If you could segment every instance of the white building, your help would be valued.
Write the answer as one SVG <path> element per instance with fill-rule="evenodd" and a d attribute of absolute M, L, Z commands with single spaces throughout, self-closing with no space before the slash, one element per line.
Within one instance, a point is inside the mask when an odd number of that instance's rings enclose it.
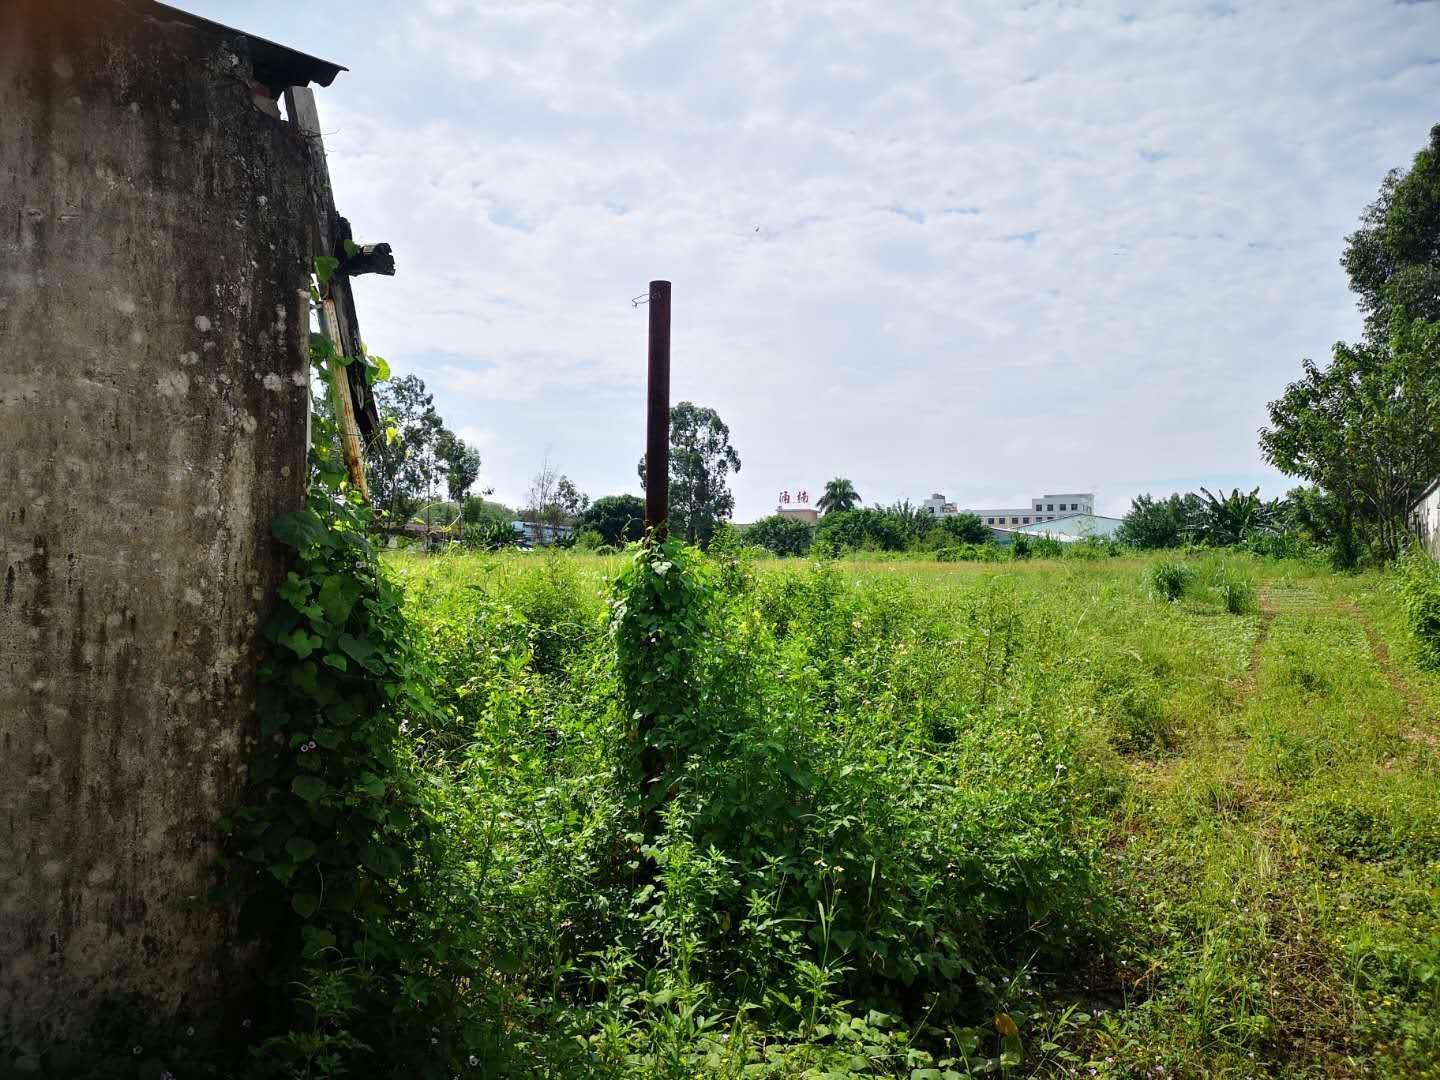
<path fill-rule="evenodd" d="M 1019 527 L 1047 521 L 1054 521 L 1078 514 L 1094 515 L 1095 493 L 1079 493 L 1047 494 L 1033 499 L 1028 507 L 968 508 L 962 512 L 976 514 L 987 525 L 1008 528 Z M 948 516 L 959 512 L 954 503 L 946 503 L 943 496 L 937 493 L 922 504 L 927 511 L 942 516 Z"/>
<path fill-rule="evenodd" d="M 1123 519 L 1099 516 L 1086 513 L 1075 513 L 1053 521 L 1040 521 L 1012 530 L 1012 535 L 1028 535 L 1034 537 L 1046 537 L 1065 544 L 1087 539 L 1115 540 L 1123 523 Z"/>
<path fill-rule="evenodd" d="M 1430 487 L 1411 511 L 1411 527 L 1419 540 L 1432 557 L 1440 559 L 1440 480 Z"/>

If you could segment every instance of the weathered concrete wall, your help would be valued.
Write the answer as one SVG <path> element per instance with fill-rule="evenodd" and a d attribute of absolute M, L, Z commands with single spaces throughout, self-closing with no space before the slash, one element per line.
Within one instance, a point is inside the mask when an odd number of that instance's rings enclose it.
<path fill-rule="evenodd" d="M 94 1003 L 118 995 L 145 1001 L 157 1016 L 209 1009 L 226 981 L 228 919 L 203 906 L 216 820 L 240 794 L 247 743 L 253 739 L 252 696 L 260 611 L 282 567 L 267 527 L 273 515 L 301 504 L 305 454 L 305 149 L 292 128 L 254 108 L 243 57 L 194 40 L 184 28 L 103 16 L 94 6 L 51 0 L 4 0 L 0 7 L 0 590 L 0 1032 L 31 1043 L 82 1030 Z"/>

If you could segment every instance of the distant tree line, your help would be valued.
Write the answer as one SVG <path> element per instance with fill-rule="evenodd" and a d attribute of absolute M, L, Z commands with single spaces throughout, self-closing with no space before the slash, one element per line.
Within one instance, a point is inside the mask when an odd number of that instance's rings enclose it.
<path fill-rule="evenodd" d="M 482 463 L 479 453 L 446 427 L 422 378 L 410 375 L 377 384 L 374 391 L 383 429 L 367 449 L 366 469 L 373 505 L 383 518 L 396 525 L 408 521 L 426 504 L 442 500 L 460 506 L 479 478 Z"/>
<path fill-rule="evenodd" d="M 1343 506 L 1318 487 L 1296 487 L 1282 499 L 1261 500 L 1258 487 L 1246 493 L 1234 488 L 1229 494 L 1215 494 L 1202 487 L 1199 493 L 1177 493 L 1158 499 L 1146 494 L 1135 497 L 1118 531 L 1117 540 L 1131 546 L 1149 549 L 1173 548 L 1191 544 L 1213 547 L 1247 546 L 1257 550 L 1277 553 L 1309 547 L 1328 549 L 1338 562 L 1353 565 L 1357 536 Z"/>
<path fill-rule="evenodd" d="M 531 523 L 542 542 L 616 548 L 643 538 L 645 524 L 645 501 L 633 493 L 608 495 L 593 500 L 545 455 L 518 509 L 488 499 L 490 491 L 472 495 L 482 464 L 479 453 L 446 427 L 423 380 L 411 374 L 376 386 L 376 396 L 384 430 L 367 450 L 367 472 L 373 504 L 385 522 L 398 526 L 417 519 L 438 526 L 461 522 L 468 543 L 493 548 L 518 542 L 514 521 Z M 705 547 L 733 512 L 734 498 L 727 480 L 742 464 L 730 440 L 729 428 L 714 410 L 683 401 L 672 408 L 670 420 L 669 530 L 689 542 Z M 641 485 L 645 482 L 645 461 L 638 468 Z"/>
<path fill-rule="evenodd" d="M 866 552 L 936 551 L 953 545 L 986 543 L 994 535 L 976 514 L 938 516 L 905 500 L 886 506 L 864 508 L 851 480 L 839 476 L 828 483 L 816 506 L 824 513 L 815 526 L 788 514 L 777 513 L 747 526 L 743 534 L 744 543 L 764 548 L 777 556 L 802 556 L 816 547 L 829 553 Z"/>

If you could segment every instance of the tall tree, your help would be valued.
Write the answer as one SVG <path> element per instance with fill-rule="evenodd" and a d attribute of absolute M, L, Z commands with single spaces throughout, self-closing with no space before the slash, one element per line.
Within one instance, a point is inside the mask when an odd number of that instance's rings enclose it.
<path fill-rule="evenodd" d="M 367 452 L 367 471 L 374 506 L 385 516 L 402 521 L 408 518 L 421 503 L 432 496 L 437 478 L 435 443 L 444 425 L 422 380 L 413 374 L 375 385 L 374 392 L 385 427 L 393 431 L 393 438 L 382 434 L 373 440 Z"/>
<path fill-rule="evenodd" d="M 1373 345 L 1389 341 L 1393 321 L 1440 321 L 1440 125 L 1431 128 L 1427 145 L 1418 152 L 1408 172 L 1393 170 L 1383 180 L 1377 199 L 1364 210 L 1359 228 L 1347 238 L 1342 262 L 1366 319 L 1367 337 Z"/>
<path fill-rule="evenodd" d="M 861 508 L 852 510 L 828 513 L 820 520 L 815 533 L 816 542 L 822 541 L 833 551 L 859 550 L 900 551 L 906 548 L 911 539 L 903 520 L 892 511 Z"/>
<path fill-rule="evenodd" d="M 1391 340 L 1383 344 L 1336 345 L 1331 363 L 1323 368 L 1306 359 L 1301 379 L 1289 385 L 1282 396 L 1269 404 L 1270 426 L 1261 431 L 1260 445 L 1265 458 L 1284 473 L 1312 481 L 1345 502 L 1370 528 L 1373 552 L 1381 561 L 1395 557 L 1406 542 L 1409 512 L 1440 472 L 1440 323 L 1391 323 Z"/>
<path fill-rule="evenodd" d="M 892 504 L 875 508 L 878 513 L 888 516 L 904 535 L 907 543 L 919 540 L 934 528 L 936 519 L 930 512 L 906 499 L 901 499 Z M 829 507 L 826 511 L 826 516 L 832 513 L 841 514 L 857 507 L 852 506 L 842 509 L 838 505 Z M 825 495 L 830 495 L 830 487 L 828 483 Z M 850 481 L 840 481 L 847 485 Z M 860 501 L 856 495 L 854 502 Z M 853 495 L 853 488 L 849 489 Z"/>
<path fill-rule="evenodd" d="M 707 545 L 719 524 L 728 519 L 734 508 L 734 497 L 728 486 L 729 473 L 740 471 L 742 461 L 730 442 L 730 430 L 715 410 L 681 401 L 670 410 L 669 513 L 668 527 L 671 534 L 701 546 Z M 643 455 L 637 466 L 642 488 L 646 481 L 646 462 Z"/>
<path fill-rule="evenodd" d="M 479 453 L 448 429 L 442 428 L 436 436 L 434 450 L 439 468 L 444 473 L 449 500 L 461 504 L 479 477 L 482 463 Z"/>
<path fill-rule="evenodd" d="M 540 468 L 532 478 L 526 497 L 526 502 L 522 515 L 524 520 L 537 524 L 545 524 L 554 507 L 555 493 L 560 477 L 558 470 L 551 464 L 547 453 Z"/>
<path fill-rule="evenodd" d="M 1376 558 L 1391 559 L 1405 543 L 1410 509 L 1440 473 L 1440 278 L 1440 128 L 1438 124 L 1406 173 L 1392 171 L 1382 183 L 1378 198 L 1365 211 L 1359 229 L 1348 237 L 1342 262 L 1366 319 L 1365 340 L 1358 344 L 1336 343 L 1330 363 L 1323 367 L 1306 358 L 1300 378 L 1269 404 L 1270 425 L 1260 432 L 1260 446 L 1266 459 L 1287 474 L 1310 480 L 1343 503 L 1364 528 Z"/>
<path fill-rule="evenodd" d="M 559 514 L 566 519 L 565 523 L 574 524 L 590 504 L 589 496 L 580 491 L 576 485 L 566 476 L 562 475 L 556 485 L 555 500 L 555 507 Z"/>
<path fill-rule="evenodd" d="M 825 491 L 817 502 L 817 508 L 823 513 L 852 510 L 863 501 L 850 480 L 843 477 L 836 477 L 826 483 Z"/>
<path fill-rule="evenodd" d="M 579 514 L 588 506 L 589 500 L 568 477 L 560 473 L 550 461 L 547 453 L 540 469 L 532 479 L 522 518 L 545 527 L 552 539 L 561 527 L 575 524 Z"/>

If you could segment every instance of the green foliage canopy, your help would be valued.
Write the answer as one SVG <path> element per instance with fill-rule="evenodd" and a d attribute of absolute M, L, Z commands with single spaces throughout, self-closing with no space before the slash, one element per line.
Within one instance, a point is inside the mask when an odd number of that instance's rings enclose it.
<path fill-rule="evenodd" d="M 1274 531 L 1278 510 L 1277 503 L 1268 503 L 1260 498 L 1258 485 L 1253 491 L 1242 493 L 1237 487 L 1228 495 L 1216 495 L 1201 486 L 1201 497 L 1188 523 L 1189 536 L 1196 542 L 1214 547 L 1234 546 L 1253 536 Z"/>
<path fill-rule="evenodd" d="M 1388 342 L 1395 322 L 1440 321 L 1440 125 L 1432 126 L 1427 144 L 1417 153 L 1408 172 L 1392 170 L 1382 182 L 1379 196 L 1364 211 L 1359 228 L 1347 238 L 1342 262 L 1366 319 L 1367 336 L 1372 343 Z"/>
<path fill-rule="evenodd" d="M 669 507 L 668 530 L 690 543 L 706 546 L 720 523 L 728 519 L 734 509 L 734 497 L 728 486 L 729 473 L 740 471 L 742 461 L 730 442 L 730 430 L 715 410 L 681 401 L 670 410 Z M 646 463 L 642 456 L 637 468 L 642 488 L 646 481 Z"/>
<path fill-rule="evenodd" d="M 448 429 L 442 428 L 435 437 L 434 452 L 439 469 L 444 475 L 448 497 L 453 502 L 460 503 L 465 499 L 479 477 L 482 462 L 479 453 Z"/>
<path fill-rule="evenodd" d="M 1306 359 L 1302 376 L 1269 405 L 1270 425 L 1261 431 L 1260 446 L 1267 460 L 1285 473 L 1311 481 L 1340 498 L 1371 526 L 1375 553 L 1382 560 L 1395 557 L 1404 546 L 1410 510 L 1440 472 L 1440 323 L 1393 323 L 1390 343 L 1336 344 L 1331 363 L 1323 368 Z"/>
<path fill-rule="evenodd" d="M 1363 214 L 1360 228 L 1348 237 L 1342 262 L 1366 319 L 1365 339 L 1358 344 L 1337 343 L 1326 366 L 1305 359 L 1301 377 L 1269 404 L 1269 425 L 1259 433 L 1264 458 L 1283 472 L 1313 482 L 1344 503 L 1352 516 L 1363 523 L 1374 555 L 1383 561 L 1395 557 L 1405 544 L 1409 510 L 1440 473 L 1440 263 L 1440 128 L 1438 124 L 1406 173 L 1392 171 L 1382 183 L 1379 195 Z"/>
<path fill-rule="evenodd" d="M 616 547 L 640 540 L 644 534 L 645 508 L 644 500 L 632 494 L 601 496 L 579 515 L 578 528 L 596 531 L 601 536 L 601 543 Z"/>
<path fill-rule="evenodd" d="M 895 513 L 874 509 L 863 508 L 827 513 L 818 523 L 815 538 L 834 551 L 900 551 L 906 548 L 910 539 L 901 517 Z"/>
<path fill-rule="evenodd" d="M 1142 548 L 1159 549 L 1176 547 L 1185 542 L 1190 522 L 1199 511 L 1200 501 L 1198 495 L 1173 493 L 1167 498 L 1157 500 L 1147 493 L 1133 498 L 1130 511 L 1126 514 L 1119 529 L 1117 538 L 1123 543 Z"/>
<path fill-rule="evenodd" d="M 744 532 L 744 542 L 765 548 L 777 556 L 803 556 L 808 552 L 814 538 L 814 527 L 799 519 L 783 514 L 775 514 L 761 519 L 753 524 Z"/>
<path fill-rule="evenodd" d="M 824 492 L 816 503 L 817 508 L 824 514 L 836 511 L 854 510 L 863 500 L 850 480 L 843 477 L 836 477 L 826 483 Z"/>

